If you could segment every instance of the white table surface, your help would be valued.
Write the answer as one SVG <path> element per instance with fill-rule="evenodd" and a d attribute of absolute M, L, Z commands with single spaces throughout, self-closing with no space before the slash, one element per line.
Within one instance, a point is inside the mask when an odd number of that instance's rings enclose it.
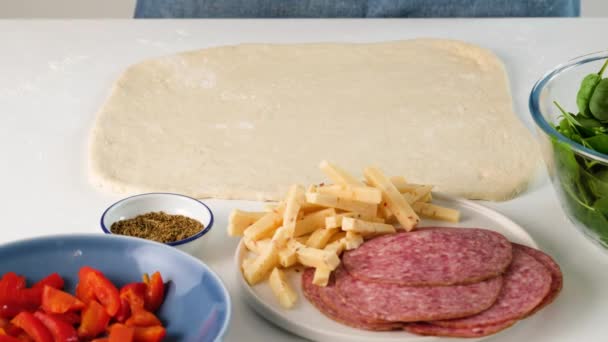
<path fill-rule="evenodd" d="M 112 83 L 126 66 L 146 58 L 210 46 L 246 42 L 295 42 L 328 41 L 362 42 L 427 37 L 437 37 L 461 39 L 492 49 L 504 60 L 510 76 L 516 112 L 532 130 L 527 108 L 528 93 L 536 79 L 551 67 L 572 57 L 606 48 L 606 38 L 600 35 L 608 31 L 608 19 L 514 19 L 464 20 L 273 20 L 251 21 L 224 20 L 104 21 L 0 21 L 0 194 L 1 242 L 56 233 L 100 233 L 99 218 L 103 210 L 121 196 L 100 193 L 89 184 L 85 167 L 87 139 L 96 112 L 108 94 Z M 518 341 L 606 341 L 608 337 L 608 255 L 586 240 L 566 219 L 543 170 L 539 182 L 517 199 L 501 203 L 485 203 L 525 227 L 541 246 L 558 260 L 565 274 L 564 290 L 556 302 L 535 317 L 489 339 L 495 342 Z M 233 207 L 256 208 L 259 204 L 208 200 L 218 219 L 209 238 L 215 242 L 199 254 L 225 281 L 233 298 L 233 319 L 226 341 L 271 341 L 294 340 L 298 338 L 273 326 L 257 315 L 242 302 L 236 292 L 232 257 L 237 241 L 225 236 L 228 208 Z"/>

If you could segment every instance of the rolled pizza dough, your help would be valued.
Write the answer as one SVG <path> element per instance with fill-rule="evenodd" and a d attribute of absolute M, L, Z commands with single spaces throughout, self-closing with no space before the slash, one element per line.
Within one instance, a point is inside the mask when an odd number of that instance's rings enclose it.
<path fill-rule="evenodd" d="M 195 196 L 233 199 L 278 200 L 292 183 L 308 184 L 322 182 L 324 178 L 317 166 L 322 159 L 327 159 L 358 175 L 365 166 L 376 165 L 391 175 L 404 175 L 410 182 L 434 184 L 437 190 L 474 199 L 505 200 L 523 190 L 533 175 L 540 159 L 535 142 L 513 112 L 507 76 L 501 61 L 489 51 L 458 41 L 418 39 L 414 40 L 366 44 L 304 44 L 282 45 L 253 44 L 217 47 L 148 60 L 129 67 L 117 81 L 109 98 L 98 114 L 90 143 L 90 168 L 95 184 L 116 192 L 167 191 Z"/>

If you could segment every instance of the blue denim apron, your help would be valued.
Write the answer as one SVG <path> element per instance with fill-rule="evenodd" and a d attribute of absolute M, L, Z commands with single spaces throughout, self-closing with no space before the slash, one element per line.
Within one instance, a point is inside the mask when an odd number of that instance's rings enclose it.
<path fill-rule="evenodd" d="M 575 17 L 580 15 L 580 0 L 137 0 L 135 18 L 405 18 L 444 17 Z"/>

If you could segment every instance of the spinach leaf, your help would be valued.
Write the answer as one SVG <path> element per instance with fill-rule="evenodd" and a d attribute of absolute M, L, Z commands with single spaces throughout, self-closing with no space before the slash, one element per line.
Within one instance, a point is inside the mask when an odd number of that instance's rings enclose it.
<path fill-rule="evenodd" d="M 600 81 L 595 88 L 589 102 L 589 108 L 591 112 L 594 117 L 601 121 L 608 121 L 608 77 Z"/>
<path fill-rule="evenodd" d="M 596 116 L 594 115 L 590 107 L 591 100 L 593 96 L 595 91 L 601 80 L 604 72 L 608 64 L 608 59 L 597 74 L 590 74 L 585 77 L 582 81 L 579 90 L 577 94 L 577 105 L 580 114 L 586 117 Z"/>
<path fill-rule="evenodd" d="M 605 196 L 608 197 L 608 169 L 603 169 L 595 173 L 589 173 L 586 178 L 588 182 L 589 189 L 593 195 L 597 198 Z"/>
<path fill-rule="evenodd" d="M 608 197 L 603 197 L 599 199 L 594 203 L 594 209 L 598 212 L 604 215 L 604 216 L 608 216 Z"/>
<path fill-rule="evenodd" d="M 585 142 L 589 144 L 592 149 L 601 153 L 608 154 L 608 135 L 600 134 L 602 135 L 598 135 L 588 138 L 585 139 Z"/>
<path fill-rule="evenodd" d="M 577 104 L 579 111 L 582 115 L 587 117 L 591 117 L 591 112 L 589 106 L 590 100 L 601 78 L 598 74 L 590 74 L 585 77 L 581 83 L 581 85 L 577 95 Z"/>
<path fill-rule="evenodd" d="M 578 179 L 579 166 L 574 153 L 571 148 L 567 144 L 560 141 L 554 140 L 554 145 L 553 143 L 555 153 L 556 167 L 563 172 L 565 172 L 565 175 L 574 179 Z"/>
<path fill-rule="evenodd" d="M 594 118 L 590 118 L 578 115 L 580 116 L 576 116 L 576 120 L 580 125 L 579 130 L 585 138 L 605 133 L 608 130 L 603 126 L 601 122 Z"/>

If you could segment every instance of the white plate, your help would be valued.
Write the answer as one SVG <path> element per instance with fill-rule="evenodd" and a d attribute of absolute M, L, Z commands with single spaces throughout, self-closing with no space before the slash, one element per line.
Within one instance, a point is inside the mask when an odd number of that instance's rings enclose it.
<path fill-rule="evenodd" d="M 241 241 L 237 249 L 235 257 L 235 269 L 237 273 L 238 286 L 242 296 L 253 309 L 268 320 L 293 333 L 315 341 L 350 342 L 360 341 L 371 342 L 427 342 L 443 340 L 448 341 L 464 340 L 469 341 L 478 341 L 482 339 L 461 339 L 419 336 L 403 331 L 377 332 L 357 329 L 338 323 L 326 317 L 303 297 L 301 287 L 301 272 L 289 272 L 289 280 L 299 294 L 298 302 L 292 310 L 286 310 L 280 307 L 267 282 L 250 287 L 243 278 L 240 269 L 241 262 L 248 252 Z M 433 202 L 443 206 L 459 209 L 461 213 L 461 222 L 454 224 L 446 222 L 423 219 L 420 226 L 450 226 L 478 228 L 484 228 L 496 231 L 502 234 L 512 241 L 532 247 L 537 247 L 536 243 L 524 229 L 506 217 L 488 208 L 467 200 L 454 198 L 444 195 L 434 193 Z"/>

